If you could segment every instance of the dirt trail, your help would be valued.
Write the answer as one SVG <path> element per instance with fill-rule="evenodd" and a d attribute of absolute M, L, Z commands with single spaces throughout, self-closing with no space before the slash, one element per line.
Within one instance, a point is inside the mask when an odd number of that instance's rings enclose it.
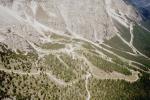
<path fill-rule="evenodd" d="M 88 80 L 91 76 L 91 75 L 88 71 L 86 77 L 85 81 L 85 85 L 87 93 L 87 97 L 86 100 L 90 100 L 91 97 L 90 92 L 88 89 Z"/>

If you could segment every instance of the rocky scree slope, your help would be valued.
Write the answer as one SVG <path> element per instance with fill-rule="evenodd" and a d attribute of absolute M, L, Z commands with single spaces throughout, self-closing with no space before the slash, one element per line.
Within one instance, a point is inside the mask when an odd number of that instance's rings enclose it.
<path fill-rule="evenodd" d="M 135 8 L 127 4 L 122 0 L 48 0 L 0 0 L 0 77 L 1 81 L 0 90 L 1 93 L 0 98 L 4 99 L 5 98 L 28 99 L 54 100 L 61 99 L 68 100 L 72 99 L 76 100 L 91 99 L 95 100 L 96 96 L 99 96 L 105 100 L 115 100 L 124 97 L 128 100 L 131 96 L 125 94 L 131 93 L 132 98 L 136 100 L 137 96 L 144 97 L 148 96 L 144 85 L 149 82 L 149 69 L 150 65 L 149 52 L 149 30 L 138 23 L 142 20 Z M 127 91 L 125 90 L 131 87 L 134 85 L 135 90 L 142 90 L 138 95 L 134 95 L 135 91 L 131 90 Z M 99 89 L 106 90 L 104 93 L 106 95 L 101 96 Z M 111 92 L 115 85 L 116 87 L 115 92 Z M 110 93 L 116 93 L 120 91 L 117 96 Z M 106 88 L 108 84 L 109 88 Z"/>

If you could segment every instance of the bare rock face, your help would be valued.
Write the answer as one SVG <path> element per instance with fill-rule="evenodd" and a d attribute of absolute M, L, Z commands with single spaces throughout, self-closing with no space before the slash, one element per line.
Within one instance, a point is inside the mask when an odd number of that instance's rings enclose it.
<path fill-rule="evenodd" d="M 7 28 L 14 26 L 19 28 L 13 30 L 15 34 L 20 35 L 26 40 L 37 42 L 42 38 L 46 38 L 45 34 L 43 33 L 47 32 L 51 32 L 60 34 L 64 34 L 68 31 L 72 36 L 81 38 L 85 38 L 89 40 L 102 42 L 104 38 L 105 39 L 109 39 L 116 34 L 117 30 L 114 25 L 113 21 L 114 19 L 121 23 L 122 24 L 127 27 L 129 27 L 130 20 L 131 21 L 137 21 L 141 20 L 138 14 L 134 8 L 130 5 L 128 5 L 122 0 L 0 0 L 0 29 L 3 30 L 7 31 Z M 23 29 L 18 27 L 20 27 L 20 25 L 24 27 Z"/>
<path fill-rule="evenodd" d="M 134 7 L 128 4 L 125 3 L 127 2 L 123 2 L 127 0 L 122 1 L 124 0 L 110 0 L 112 1 L 111 4 L 112 9 L 113 9 L 117 12 L 118 10 L 118 15 L 119 13 L 122 17 L 126 17 L 132 20 L 137 21 L 141 20 L 141 19 L 138 14 L 138 13 Z"/>

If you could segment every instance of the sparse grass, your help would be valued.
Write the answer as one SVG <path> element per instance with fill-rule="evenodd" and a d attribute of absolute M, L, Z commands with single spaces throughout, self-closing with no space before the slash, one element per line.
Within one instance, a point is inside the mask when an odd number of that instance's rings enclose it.
<path fill-rule="evenodd" d="M 83 43 L 82 46 L 88 50 L 95 50 L 95 48 L 89 43 Z"/>
<path fill-rule="evenodd" d="M 71 39 L 65 36 L 54 34 L 52 34 L 51 37 L 53 39 L 57 39 L 55 40 L 60 39 L 70 40 Z"/>
<path fill-rule="evenodd" d="M 150 20 L 145 20 L 147 21 L 143 21 L 142 24 L 144 26 L 148 29 L 150 30 Z"/>
<path fill-rule="evenodd" d="M 139 51 L 150 57 L 150 32 L 147 31 L 140 27 L 141 26 L 135 25 L 134 28 L 134 32 L 133 30 L 134 35 L 134 39 L 133 44 Z"/>
<path fill-rule="evenodd" d="M 129 42 L 131 38 L 130 31 L 131 30 L 125 27 L 121 24 L 115 20 L 114 19 L 114 23 L 117 28 L 118 29 L 120 33 L 119 33 L 125 40 Z"/>
<path fill-rule="evenodd" d="M 108 52 L 103 49 L 97 47 L 89 43 L 88 43 L 83 47 L 87 49 L 85 50 L 83 50 L 79 51 L 80 54 L 84 53 L 86 56 L 87 59 L 88 57 L 90 61 L 91 59 L 94 63 L 94 65 L 98 66 L 97 63 L 97 62 L 101 63 L 99 62 L 101 61 L 104 62 L 99 65 L 100 68 L 105 69 L 105 71 L 113 71 L 113 70 L 121 72 L 125 74 L 125 73 L 127 74 L 131 74 L 129 70 L 125 69 L 128 68 L 133 68 L 126 62 L 121 60 L 121 59 L 114 55 Z M 99 54 L 96 52 L 94 51 L 97 50 L 101 52 L 107 56 L 111 58 L 112 58 L 112 61 L 116 64 L 112 64 L 112 63 L 101 58 Z M 92 56 L 86 53 L 86 50 L 90 53 L 93 54 Z M 96 61 L 99 59 L 100 61 Z M 97 55 L 96 57 L 94 56 Z M 105 65 L 102 64 L 104 63 Z M 107 57 L 106 58 L 107 60 Z M 105 67 L 106 66 L 108 67 Z"/>
<path fill-rule="evenodd" d="M 149 71 L 149 68 L 143 65 L 133 62 L 131 63 L 135 66 L 136 66 L 141 69 L 145 71 Z"/>
<path fill-rule="evenodd" d="M 130 55 L 130 54 L 123 52 L 119 50 L 117 50 L 113 48 L 109 48 L 105 46 L 102 46 L 108 50 L 112 51 L 116 54 L 129 60 L 135 61 L 140 63 L 144 65 L 145 67 L 149 68 L 150 66 L 150 60 L 148 60 L 148 59 L 144 57 L 139 55 L 139 56 Z"/>
<path fill-rule="evenodd" d="M 44 50 L 45 49 L 57 50 L 60 49 L 65 48 L 65 44 L 53 43 L 44 43 L 46 44 L 42 44 L 41 46 Z"/>
<path fill-rule="evenodd" d="M 105 40 L 104 43 L 107 44 L 112 47 L 123 51 L 133 52 L 131 48 L 121 40 L 118 36 L 115 36 L 113 37 L 109 40 Z"/>
<path fill-rule="evenodd" d="M 99 56 L 98 55 L 94 55 L 87 53 L 84 54 L 87 59 L 95 66 L 99 68 L 105 70 L 103 71 L 109 72 L 116 71 L 122 73 L 126 75 L 130 75 L 131 73 L 127 68 L 125 64 L 120 65 L 120 64 L 113 63 L 105 60 Z"/>
<path fill-rule="evenodd" d="M 64 43 L 65 44 L 72 43 L 74 41 L 69 37 L 55 34 L 52 34 L 50 38 L 53 42 L 56 41 L 54 42 Z"/>

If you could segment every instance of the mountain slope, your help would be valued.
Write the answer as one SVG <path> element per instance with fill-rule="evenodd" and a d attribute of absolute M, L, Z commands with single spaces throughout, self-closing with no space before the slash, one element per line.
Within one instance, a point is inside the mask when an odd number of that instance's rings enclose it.
<path fill-rule="evenodd" d="M 74 1 L 68 0 L 53 0 L 39 1 L 37 2 L 33 0 L 28 0 L 30 1 L 24 0 L 20 1 L 16 0 L 10 1 L 12 0 L 6 0 L 8 1 L 1 0 L 1 9 L 7 14 L 5 20 L 8 19 L 7 22 L 3 22 L 3 24 L 11 23 L 18 27 L 17 23 L 12 23 L 12 22 L 14 18 L 22 22 L 18 24 L 29 24 L 39 32 L 48 31 L 56 33 L 63 34 L 67 33 L 77 37 L 82 37 L 93 41 L 97 41 L 102 42 L 104 38 L 111 38 L 117 31 L 111 19 L 115 19 L 119 21 L 119 22 L 127 27 L 129 27 L 129 22 L 131 21 L 127 19 L 130 19 L 136 21 L 140 21 L 140 18 L 134 9 L 131 5 L 127 5 L 121 0 L 100 0 L 102 1 L 94 0 L 96 1 L 88 0 L 78 0 Z M 1 16 L 3 20 L 3 12 L 1 12 Z"/>
<path fill-rule="evenodd" d="M 98 99 L 107 100 L 119 100 L 117 99 L 131 100 L 143 99 L 145 100 L 150 98 L 150 86 L 148 85 L 150 82 L 149 78 L 150 68 L 149 44 L 150 32 L 145 27 L 140 24 L 141 18 L 135 8 L 128 4 L 122 0 L 74 0 L 76 1 L 68 0 L 47 0 L 43 1 L 41 0 L 37 1 L 33 0 L 0 0 L 0 75 L 0 99 L 13 99 L 22 100 L 26 99 L 55 100 L 100 100 Z"/>

